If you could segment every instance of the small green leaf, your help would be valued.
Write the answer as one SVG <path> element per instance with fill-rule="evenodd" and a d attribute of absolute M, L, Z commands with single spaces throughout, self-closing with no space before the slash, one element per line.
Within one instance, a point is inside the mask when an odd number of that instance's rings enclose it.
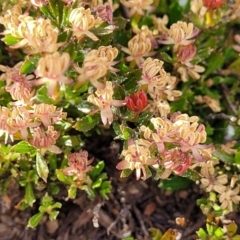
<path fill-rule="evenodd" d="M 230 224 L 226 225 L 227 235 L 228 237 L 232 237 L 236 234 L 237 230 L 238 227 L 234 221 L 233 220 Z"/>
<path fill-rule="evenodd" d="M 89 174 L 89 175 L 91 179 L 95 179 L 102 171 L 103 170 L 105 165 L 104 162 L 105 161 L 101 161 L 97 163 L 97 165 L 93 168 Z"/>
<path fill-rule="evenodd" d="M 197 234 L 200 238 L 201 239 L 205 239 L 207 237 L 207 233 L 205 232 L 203 228 L 201 228 L 196 232 Z"/>
<path fill-rule="evenodd" d="M 15 37 L 11 35 L 6 35 L 2 40 L 3 42 L 10 46 L 14 45 L 19 42 L 20 42 L 21 39 Z"/>
<path fill-rule="evenodd" d="M 111 193 L 111 181 L 104 181 L 101 186 L 101 188 L 100 193 L 103 198 L 107 200 L 109 199 L 107 195 L 107 194 Z"/>
<path fill-rule="evenodd" d="M 64 175 L 61 169 L 56 169 L 56 174 L 58 179 L 62 182 L 66 184 L 70 184 L 70 185 L 74 182 L 71 177 L 72 176 L 68 176 Z"/>
<path fill-rule="evenodd" d="M 165 62 L 169 63 L 173 63 L 173 61 L 172 57 L 165 52 L 160 52 L 159 54 L 159 58 Z"/>
<path fill-rule="evenodd" d="M 215 236 L 218 238 L 222 237 L 224 234 L 224 232 L 222 228 L 219 227 L 215 230 L 214 235 Z"/>
<path fill-rule="evenodd" d="M 59 211 L 53 211 L 49 214 L 49 218 L 51 221 L 56 220 L 57 217 L 59 213 Z"/>
<path fill-rule="evenodd" d="M 174 190 L 185 189 L 189 187 L 193 182 L 187 178 L 182 177 L 178 176 L 174 176 L 169 179 L 161 180 L 158 186 L 159 187 L 166 190 Z"/>
<path fill-rule="evenodd" d="M 33 72 L 36 68 L 36 61 L 31 60 L 27 57 L 22 65 L 20 69 L 20 73 L 23 74 L 29 74 Z"/>
<path fill-rule="evenodd" d="M 198 172 L 194 170 L 190 169 L 189 168 L 186 172 L 181 175 L 181 177 L 187 178 L 193 181 L 197 181 L 201 179 L 201 178 Z"/>
<path fill-rule="evenodd" d="M 234 163 L 234 156 L 227 153 L 222 150 L 218 150 L 214 152 L 213 151 L 213 156 L 226 163 Z"/>
<path fill-rule="evenodd" d="M 77 198 L 76 197 L 77 192 L 77 188 L 74 186 L 70 186 L 70 188 L 68 190 L 68 198 L 73 199 Z"/>
<path fill-rule="evenodd" d="M 132 93 L 137 91 L 138 89 L 139 88 L 137 83 L 141 78 L 142 73 L 141 70 L 135 70 L 131 72 L 130 72 L 126 75 L 127 79 L 128 80 L 124 81 L 125 90 L 127 93 L 128 94 Z"/>
<path fill-rule="evenodd" d="M 39 176 L 40 177 L 46 182 L 47 182 L 47 180 L 49 172 L 48 166 L 45 159 L 43 157 L 40 153 L 37 153 L 36 158 L 36 169 Z"/>
<path fill-rule="evenodd" d="M 32 207 L 34 202 L 36 201 L 35 197 L 33 192 L 32 183 L 27 183 L 25 187 L 25 192 L 24 201 Z"/>
<path fill-rule="evenodd" d="M 120 176 L 121 178 L 125 178 L 129 176 L 130 176 L 130 174 L 134 171 L 130 169 L 125 169 L 123 170 L 122 171 Z"/>
<path fill-rule="evenodd" d="M 89 115 L 82 118 L 78 121 L 77 120 L 76 124 L 72 127 L 79 131 L 84 132 L 86 132 L 94 128 L 100 121 L 100 115 L 98 114 L 96 114 L 91 116 Z"/>
<path fill-rule="evenodd" d="M 223 65 L 225 58 L 223 55 L 224 54 L 218 53 L 212 53 L 210 57 L 207 60 L 208 65 L 207 63 L 207 65 L 208 67 L 204 73 L 205 74 L 203 74 L 205 78 L 210 74 L 214 72 L 214 71 L 218 69 Z"/>
<path fill-rule="evenodd" d="M 22 141 L 18 143 L 12 147 L 11 147 L 10 151 L 13 152 L 17 152 L 23 154 L 27 153 L 36 154 L 37 150 L 36 148 L 31 145 L 26 141 Z"/>
<path fill-rule="evenodd" d="M 50 20 L 55 21 L 55 19 L 48 6 L 44 5 L 43 4 L 40 8 L 40 10 L 44 15 L 45 16 L 50 19 Z"/>
<path fill-rule="evenodd" d="M 150 228 L 147 230 L 151 233 L 152 239 L 153 240 L 161 240 L 162 236 L 162 232 L 158 229 L 154 228 Z"/>
<path fill-rule="evenodd" d="M 240 152 L 238 152 L 235 154 L 234 161 L 236 164 L 240 164 Z"/>
<path fill-rule="evenodd" d="M 29 219 L 27 227 L 29 227 L 33 228 L 37 227 L 37 226 L 41 220 L 44 214 L 45 213 L 38 212 L 40 213 L 38 213 L 34 215 Z"/>

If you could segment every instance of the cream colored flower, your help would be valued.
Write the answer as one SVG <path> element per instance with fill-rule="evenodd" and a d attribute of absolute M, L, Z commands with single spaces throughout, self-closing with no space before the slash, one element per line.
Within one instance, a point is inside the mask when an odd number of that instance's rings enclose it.
<path fill-rule="evenodd" d="M 167 74 L 163 68 L 162 69 L 163 63 L 163 62 L 157 59 L 148 58 L 143 62 L 142 71 L 142 77 L 140 81 L 138 83 L 140 86 L 145 85 L 147 85 L 149 93 L 153 93 L 154 92 L 154 88 L 158 86 L 158 87 L 162 88 L 165 86 L 166 82 Z"/>
<path fill-rule="evenodd" d="M 139 66 L 143 63 L 144 59 L 143 57 L 153 56 L 156 53 L 154 52 L 150 52 L 152 47 L 152 45 L 150 39 L 144 34 L 141 33 L 136 35 L 128 42 L 128 48 L 122 47 L 122 51 L 123 51 L 131 56 L 126 57 L 126 61 L 130 61 L 128 62 L 135 60 L 136 64 Z"/>
<path fill-rule="evenodd" d="M 230 212 L 233 211 L 233 204 L 234 202 L 237 206 L 238 205 L 240 201 L 239 190 L 239 186 L 238 186 L 233 189 L 232 189 L 229 187 L 223 192 L 220 194 L 219 199 L 219 200 L 221 204 L 221 208 L 224 209 L 228 209 Z"/>
<path fill-rule="evenodd" d="M 64 44 L 65 43 L 57 43 L 59 32 L 57 28 L 53 28 L 51 24 L 51 20 L 47 19 L 40 18 L 36 20 L 31 20 L 31 19 L 27 21 L 24 19 L 23 20 L 19 26 L 18 29 L 19 34 L 23 37 L 23 40 L 12 46 L 10 47 L 15 48 L 26 47 L 25 52 L 29 54 L 44 53 L 52 53 L 58 50 L 58 48 Z"/>
<path fill-rule="evenodd" d="M 222 193 L 226 190 L 226 186 L 225 186 L 228 182 L 228 178 L 227 174 L 225 174 L 217 175 L 213 166 L 208 164 L 210 161 L 202 165 L 201 172 L 202 177 L 200 181 L 201 181 L 201 188 L 204 188 L 207 192 L 211 192 L 214 191 L 218 193 Z"/>
<path fill-rule="evenodd" d="M 127 169 L 136 170 L 136 176 L 137 180 L 139 180 L 141 176 L 141 171 L 143 174 L 143 179 L 146 179 L 147 177 L 145 166 L 153 165 L 157 163 L 157 159 L 151 157 L 151 154 L 148 147 L 139 145 L 139 143 L 132 143 L 128 146 L 127 150 L 123 150 L 121 154 L 121 156 L 125 159 L 118 163 L 116 167 L 118 170 L 122 170 Z"/>
<path fill-rule="evenodd" d="M 211 97 L 207 96 L 195 96 L 195 100 L 196 99 L 198 103 L 202 104 L 203 103 L 207 104 L 209 106 L 213 112 L 220 112 L 221 110 L 221 108 L 219 100 L 213 99 Z"/>
<path fill-rule="evenodd" d="M 99 82 L 98 80 L 106 76 L 106 75 L 108 71 L 115 72 L 119 71 L 113 67 L 116 63 L 117 62 L 113 61 L 117 56 L 118 54 L 118 50 L 110 45 L 111 46 L 101 46 L 97 49 L 91 50 L 85 57 L 84 61 L 82 65 L 82 68 L 76 67 L 75 68 L 76 71 L 80 74 L 77 80 L 79 86 L 83 85 L 86 81 L 90 81 L 92 85 L 96 87 L 97 88 L 103 88 L 104 84 Z"/>
<path fill-rule="evenodd" d="M 97 41 L 98 39 L 90 30 L 98 25 L 102 22 L 102 19 L 97 17 L 93 17 L 95 16 L 91 14 L 91 10 L 89 9 L 90 8 L 86 9 L 82 7 L 77 8 L 72 10 L 71 11 L 69 18 L 69 21 L 72 26 L 73 35 L 77 37 L 78 40 L 81 40 L 86 36 L 90 38 L 94 41 Z"/>
<path fill-rule="evenodd" d="M 236 143 L 236 141 L 230 141 L 226 143 L 221 145 L 221 149 L 225 152 L 229 154 L 235 154 L 239 151 L 236 149 L 231 148 L 234 147 Z"/>
<path fill-rule="evenodd" d="M 133 16 L 136 12 L 137 13 L 142 16 L 144 15 L 144 11 L 142 10 L 151 10 L 152 8 L 150 7 L 153 2 L 153 0 L 120 0 L 120 1 L 125 7 L 130 8 L 130 10 L 128 14 L 129 17 Z"/>
<path fill-rule="evenodd" d="M 174 44 L 174 51 L 177 51 L 178 47 L 182 45 L 188 45 L 195 41 L 195 39 L 193 39 L 199 32 L 199 30 L 194 27 L 193 23 L 187 23 L 182 21 L 178 21 L 177 23 L 172 24 L 170 28 L 167 33 L 167 35 L 163 35 L 159 42 L 163 44 Z"/>
<path fill-rule="evenodd" d="M 138 27 L 133 28 L 133 32 L 136 34 L 143 34 L 148 38 L 149 38 L 153 47 L 156 48 L 158 47 L 158 44 L 156 38 L 157 32 L 155 31 L 151 31 L 153 30 L 149 29 L 149 27 L 145 25 L 144 25 L 140 28 L 142 29 L 136 28 Z"/>
<path fill-rule="evenodd" d="M 154 113 L 154 115 L 162 117 L 167 117 L 170 112 L 171 108 L 170 110 L 170 106 L 169 104 L 166 100 L 162 100 L 161 97 L 157 96 L 154 99 L 149 101 L 149 104 L 147 108 L 150 112 Z"/>
<path fill-rule="evenodd" d="M 66 52 L 61 54 L 61 56 L 59 52 L 55 52 L 55 53 L 46 55 L 39 60 L 37 68 L 35 72 L 36 76 L 41 78 L 34 82 L 35 85 L 39 85 L 42 84 L 47 83 L 48 92 L 48 96 L 55 98 L 58 96 L 58 92 L 59 90 L 60 84 L 68 84 L 72 83 L 72 80 L 64 76 L 65 72 L 67 71 L 70 64 L 70 55 Z"/>
<path fill-rule="evenodd" d="M 236 41 L 238 45 L 233 45 L 233 49 L 238 52 L 240 52 L 240 35 L 238 34 L 234 36 L 234 40 Z"/>
<path fill-rule="evenodd" d="M 193 65 L 191 66 L 181 66 L 177 68 L 177 72 L 180 74 L 181 78 L 181 79 L 183 82 L 187 82 L 190 75 L 193 79 L 200 79 L 201 75 L 198 73 L 201 73 L 205 71 L 205 68 L 199 65 Z"/>
<path fill-rule="evenodd" d="M 18 27 L 21 21 L 19 20 L 19 16 L 22 15 L 22 9 L 20 5 L 16 4 L 11 9 L 7 10 L 3 16 L 0 16 L 0 22 L 5 28 L 4 32 L 1 34 L 6 34 L 4 35 L 10 34 L 15 37 L 22 37 L 18 32 Z"/>
<path fill-rule="evenodd" d="M 161 18 L 159 18 L 154 15 L 150 17 L 152 18 L 154 24 L 155 24 L 157 28 L 157 32 L 160 34 L 167 34 L 168 30 L 166 26 L 168 24 L 169 20 L 167 15 L 165 15 Z"/>
<path fill-rule="evenodd" d="M 204 6 L 202 0 L 192 0 L 190 3 L 190 8 L 192 12 L 198 16 L 198 20 L 202 21 L 200 22 L 203 23 L 205 15 L 208 9 L 206 9 L 208 8 Z"/>
<path fill-rule="evenodd" d="M 87 55 L 85 58 L 84 62 L 93 61 L 91 60 L 98 58 L 96 59 L 102 58 L 105 60 L 108 67 L 110 71 L 114 72 L 119 71 L 111 66 L 117 63 L 113 61 L 117 56 L 118 55 L 118 51 L 117 48 L 111 46 L 111 45 L 109 46 L 101 46 L 96 50 L 91 50 Z"/>
<path fill-rule="evenodd" d="M 103 124 L 106 125 L 107 123 L 111 124 L 113 120 L 113 113 L 111 107 L 112 106 L 120 107 L 121 106 L 125 105 L 125 101 L 123 100 L 113 100 L 113 91 L 112 82 L 107 81 L 105 87 L 106 88 L 99 89 L 94 93 L 98 96 L 97 97 L 93 94 L 92 94 L 86 99 L 90 102 L 95 105 L 100 109 L 101 117 Z"/>

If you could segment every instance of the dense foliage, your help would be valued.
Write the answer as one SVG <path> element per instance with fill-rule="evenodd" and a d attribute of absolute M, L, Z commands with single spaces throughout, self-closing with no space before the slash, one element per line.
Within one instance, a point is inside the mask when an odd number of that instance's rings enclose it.
<path fill-rule="evenodd" d="M 159 187 L 173 190 L 188 187 L 189 182 L 195 181 L 207 194 L 205 199 L 199 199 L 198 203 L 207 218 L 206 230 L 200 229 L 198 235 L 200 239 L 237 239 L 235 223 L 222 220 L 221 225 L 218 218 L 236 209 L 240 201 L 240 150 L 238 141 L 240 137 L 239 85 L 240 69 L 240 31 L 240 1 L 208 0 L 177 1 L 159 0 L 82 1 L 52 0 L 14 0 L 2 1 L 0 22 L 2 38 L 0 56 L 1 65 L 0 90 L 0 133 L 1 137 L 0 156 L 1 196 L 7 195 L 7 186 L 13 182 L 25 189 L 25 196 L 16 208 L 23 210 L 39 203 L 39 211 L 29 221 L 29 227 L 36 227 L 44 215 L 48 214 L 50 219 L 56 219 L 62 203 L 55 201 L 55 196 L 63 186 L 68 192 L 67 199 L 74 199 L 77 194 L 86 192 L 91 200 L 98 195 L 107 200 L 111 189 L 111 183 L 105 171 L 104 159 L 88 158 L 84 140 L 96 132 L 100 136 L 106 132 L 111 132 L 114 138 L 122 141 L 123 147 L 119 162 L 116 167 L 121 173 L 121 177 L 127 177 L 134 172 L 137 179 L 153 178 L 160 183 Z M 154 239 L 180 239 L 180 234 L 176 231 L 167 231 L 164 235 L 156 229 L 150 229 Z"/>

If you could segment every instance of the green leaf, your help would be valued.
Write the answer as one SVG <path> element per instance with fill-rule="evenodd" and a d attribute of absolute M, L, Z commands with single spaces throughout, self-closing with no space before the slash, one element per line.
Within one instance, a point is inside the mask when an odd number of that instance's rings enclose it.
<path fill-rule="evenodd" d="M 101 188 L 100 193 L 103 198 L 107 200 L 109 199 L 107 195 L 107 194 L 111 193 L 111 181 L 104 181 L 101 186 Z"/>
<path fill-rule="evenodd" d="M 204 73 L 205 74 L 203 74 L 205 78 L 210 74 L 214 72 L 214 71 L 218 69 L 223 65 L 225 58 L 223 55 L 224 54 L 218 53 L 212 53 L 210 57 L 207 59 L 208 67 Z"/>
<path fill-rule="evenodd" d="M 198 236 L 202 239 L 205 239 L 207 237 L 207 233 L 205 232 L 203 228 L 201 228 L 196 232 Z"/>
<path fill-rule="evenodd" d="M 198 172 L 194 170 L 190 169 L 189 168 L 186 172 L 181 175 L 181 177 L 187 178 L 193 181 L 197 181 L 201 179 L 201 178 Z"/>
<path fill-rule="evenodd" d="M 43 157 L 40 153 L 37 153 L 36 158 L 36 169 L 39 176 L 40 177 L 46 182 L 47 182 L 47 180 L 49 172 L 48 166 L 45 159 Z"/>
<path fill-rule="evenodd" d="M 232 237 L 236 234 L 237 230 L 238 227 L 234 221 L 233 220 L 230 224 L 226 225 L 227 235 L 228 237 Z"/>
<path fill-rule="evenodd" d="M 73 199 L 77 198 L 76 197 L 77 192 L 77 188 L 74 186 L 70 186 L 70 188 L 68 190 L 68 198 Z"/>
<path fill-rule="evenodd" d="M 57 217 L 59 213 L 59 211 L 53 211 L 49 214 L 49 218 L 51 221 L 56 220 Z"/>
<path fill-rule="evenodd" d="M 138 89 L 139 88 L 137 83 L 141 78 L 142 73 L 141 70 L 137 69 L 139 70 L 135 70 L 131 72 L 130 72 L 126 75 L 127 79 L 128 80 L 124 81 L 125 90 L 127 93 L 128 94 L 132 93 L 137 91 Z"/>
<path fill-rule="evenodd" d="M 104 162 L 105 161 L 101 161 L 99 162 L 98 162 L 96 166 L 93 168 L 89 174 L 89 175 L 92 180 L 96 178 L 102 171 L 103 170 L 105 165 Z"/>
<path fill-rule="evenodd" d="M 172 63 L 173 63 L 173 61 L 172 57 L 165 52 L 160 52 L 159 54 L 159 58 L 165 62 Z"/>
<path fill-rule="evenodd" d="M 234 163 L 234 156 L 227 153 L 222 150 L 218 150 L 214 152 L 213 151 L 213 156 L 226 163 Z"/>
<path fill-rule="evenodd" d="M 32 183 L 27 183 L 25 187 L 25 192 L 24 201 L 32 207 L 34 202 L 36 201 L 35 197 L 33 192 Z"/>
<path fill-rule="evenodd" d="M 22 141 L 18 143 L 12 147 L 11 147 L 10 151 L 13 152 L 17 152 L 22 154 L 29 153 L 32 155 L 33 154 L 35 155 L 37 151 L 37 149 L 31 145 L 26 141 Z"/>
<path fill-rule="evenodd" d="M 6 35 L 5 37 L 1 39 L 4 43 L 10 46 L 14 45 L 21 41 L 22 40 L 11 35 Z"/>
<path fill-rule="evenodd" d="M 29 57 L 27 57 L 22 65 L 20 69 L 20 73 L 23 74 L 29 74 L 33 72 L 36 68 L 37 60 L 36 60 L 31 59 L 30 61 Z"/>
<path fill-rule="evenodd" d="M 57 186 L 57 184 L 53 182 L 49 184 L 49 188 L 51 189 L 51 194 L 54 195 L 58 194 L 60 190 L 59 186 Z"/>
<path fill-rule="evenodd" d="M 215 236 L 218 238 L 222 237 L 224 234 L 224 232 L 222 228 L 219 227 L 215 230 L 214 235 Z"/>
<path fill-rule="evenodd" d="M 77 130 L 82 132 L 86 132 L 94 128 L 100 121 L 100 115 L 98 114 L 96 114 L 91 116 L 89 115 L 87 116 L 82 118 L 78 121 L 76 123 L 73 127 L 74 128 Z"/>
<path fill-rule="evenodd" d="M 173 0 L 175 1 L 171 1 L 171 5 L 169 6 L 168 13 L 170 25 L 171 24 L 175 23 L 182 18 L 183 9 L 182 8 L 180 5 L 178 0 Z"/>
<path fill-rule="evenodd" d="M 193 182 L 187 178 L 182 177 L 178 176 L 174 176 L 169 179 L 161 180 L 158 186 L 159 187 L 166 190 L 174 190 L 185 189 L 189 187 Z"/>
<path fill-rule="evenodd" d="M 61 169 L 56 169 L 56 175 L 58 179 L 62 182 L 66 184 L 70 184 L 70 185 L 75 181 L 73 181 L 71 176 L 68 176 L 64 175 Z"/>
<path fill-rule="evenodd" d="M 240 164 L 240 152 L 238 152 L 235 154 L 234 161 L 236 164 Z"/>
<path fill-rule="evenodd" d="M 120 177 L 121 178 L 125 178 L 129 176 L 130 176 L 130 174 L 134 171 L 130 169 L 125 169 L 123 170 L 122 171 Z"/>
<path fill-rule="evenodd" d="M 29 219 L 27 227 L 29 227 L 33 228 L 37 227 L 42 218 L 44 214 L 45 213 L 38 212 L 40 213 L 38 213 L 34 215 Z"/>
<path fill-rule="evenodd" d="M 162 234 L 162 233 L 159 229 L 153 228 L 149 228 L 148 230 L 151 234 L 152 240 L 161 240 Z"/>
<path fill-rule="evenodd" d="M 55 21 L 55 19 L 48 6 L 44 5 L 43 4 L 40 8 L 40 10 L 44 15 L 44 17 L 45 15 L 47 19 L 48 18 L 53 21 Z"/>

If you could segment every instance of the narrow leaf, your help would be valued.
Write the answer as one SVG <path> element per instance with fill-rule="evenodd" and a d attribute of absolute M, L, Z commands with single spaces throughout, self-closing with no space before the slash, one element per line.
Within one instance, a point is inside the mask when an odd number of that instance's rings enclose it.
<path fill-rule="evenodd" d="M 33 192 L 32 183 L 27 183 L 25 188 L 25 192 L 24 201 L 32 207 L 34 202 L 36 201 L 35 197 Z"/>

